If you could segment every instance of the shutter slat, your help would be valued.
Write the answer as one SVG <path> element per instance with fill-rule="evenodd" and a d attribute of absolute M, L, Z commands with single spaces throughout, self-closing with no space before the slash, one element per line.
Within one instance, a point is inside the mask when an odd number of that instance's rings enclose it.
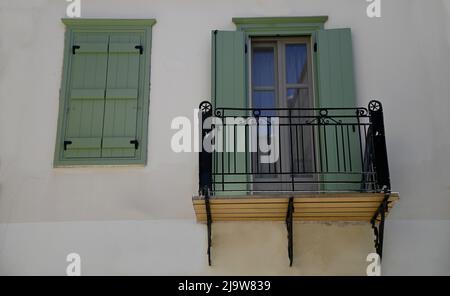
<path fill-rule="evenodd" d="M 101 53 L 105 53 L 106 55 L 108 48 L 108 44 L 106 39 L 104 42 L 96 42 L 90 43 L 86 42 L 76 43 L 76 45 L 80 47 L 76 50 L 76 54 L 84 54 Z"/>
<path fill-rule="evenodd" d="M 138 89 L 133 89 L 129 88 L 131 89 L 107 89 L 106 94 L 106 99 L 137 99 L 138 97 Z"/>
<path fill-rule="evenodd" d="M 104 98 L 104 89 L 72 89 L 70 98 L 73 99 L 91 99 L 89 100 L 95 99 L 99 99 L 103 100 Z"/>
<path fill-rule="evenodd" d="M 134 151 L 135 147 L 134 144 L 129 143 L 135 139 L 131 137 L 104 137 L 103 140 L 103 148 L 126 148 L 133 149 Z"/>
<path fill-rule="evenodd" d="M 68 145 L 67 145 L 66 149 L 68 150 L 79 149 L 99 149 L 101 146 L 101 137 L 97 137 L 99 138 L 68 138 L 67 141 L 71 141 L 72 143 Z"/>
<path fill-rule="evenodd" d="M 136 43 L 125 43 L 111 42 L 109 46 L 109 53 L 126 53 L 137 54 L 139 53 L 139 49 L 134 48 L 138 45 L 140 44 Z"/>

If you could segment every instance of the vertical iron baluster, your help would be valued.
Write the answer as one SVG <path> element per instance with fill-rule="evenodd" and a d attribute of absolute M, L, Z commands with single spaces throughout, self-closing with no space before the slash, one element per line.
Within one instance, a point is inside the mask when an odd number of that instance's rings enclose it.
<path fill-rule="evenodd" d="M 218 160 L 218 156 L 216 144 L 216 136 L 217 136 L 216 134 L 212 141 L 214 149 L 212 153 L 213 153 L 213 157 L 214 161 L 213 160 L 212 179 L 212 184 L 213 192 L 216 192 L 216 175 L 218 164 L 217 165 Z M 216 133 L 217 132 L 214 127 L 213 129 Z M 214 126 L 215 128 L 215 125 Z"/>
<path fill-rule="evenodd" d="M 222 190 L 225 191 L 225 157 L 227 148 L 226 145 L 225 133 L 226 131 L 226 123 L 224 122 L 225 116 L 225 110 L 223 110 L 223 114 L 221 115 L 222 125 L 222 153 L 221 151 L 222 157 L 222 166 L 221 170 L 222 174 L 221 178 L 222 184 Z"/>
<path fill-rule="evenodd" d="M 231 163 L 230 165 L 231 157 L 231 152 L 229 151 L 230 149 L 230 144 L 228 140 L 230 140 L 230 137 L 231 131 L 229 135 L 228 131 L 229 133 L 229 128 L 227 124 L 226 125 L 226 132 L 227 146 L 226 144 L 227 150 L 227 172 L 228 174 L 231 173 Z"/>
<path fill-rule="evenodd" d="M 323 173 L 323 164 L 322 147 L 322 137 L 321 128 L 321 123 L 319 122 L 317 126 L 318 138 L 319 144 L 318 142 L 319 147 L 319 151 L 320 169 L 320 173 Z"/>
<path fill-rule="evenodd" d="M 343 158 L 344 172 L 347 172 L 346 163 L 345 145 L 344 136 L 343 125 L 340 125 L 341 132 L 342 146 L 343 154 Z"/>
<path fill-rule="evenodd" d="M 324 141 L 325 155 L 326 171 L 327 172 L 329 172 L 328 159 L 327 139 L 326 128 L 326 124 L 323 125 L 324 133 Z"/>
<path fill-rule="evenodd" d="M 282 165 L 282 160 L 283 158 L 281 146 L 281 128 L 282 126 L 281 121 L 278 128 L 279 129 L 278 133 L 279 131 L 280 140 L 278 141 L 279 149 L 279 158 L 280 174 L 283 174 Z"/>
<path fill-rule="evenodd" d="M 353 170 L 352 165 L 351 148 L 350 141 L 350 136 L 349 125 L 346 125 L 347 132 L 347 136 L 348 152 L 349 160 L 350 172 L 354 171 Z"/>
<path fill-rule="evenodd" d="M 367 151 L 367 127 L 364 123 L 363 125 L 364 133 L 364 140 L 363 147 L 363 151 Z M 363 164 L 363 168 L 366 168 L 366 164 L 364 162 Z"/>
<path fill-rule="evenodd" d="M 271 137 L 270 133 L 271 123 L 271 117 L 267 117 L 268 122 L 267 123 L 267 144 L 270 145 L 271 143 Z M 271 167 L 272 163 L 269 163 L 268 166 L 268 172 L 271 173 Z"/>
<path fill-rule="evenodd" d="M 256 120 L 257 127 L 256 128 L 257 132 L 257 136 L 256 159 L 256 172 L 258 175 L 259 171 L 259 146 L 260 148 L 259 141 L 259 136 L 260 138 L 259 132 L 260 134 L 259 125 L 259 117 L 257 117 Z"/>
<path fill-rule="evenodd" d="M 305 168 L 305 159 L 304 142 L 304 127 L 305 126 L 301 125 L 301 140 L 302 146 L 301 144 L 302 148 L 302 170 L 305 174 L 306 169 Z"/>
<path fill-rule="evenodd" d="M 337 125 L 335 125 L 335 132 L 336 146 L 337 162 L 338 168 L 338 172 L 340 172 L 340 168 L 339 149 L 338 136 L 338 132 Z"/>
<path fill-rule="evenodd" d="M 249 133 L 248 131 L 249 137 L 250 137 L 248 141 L 249 141 L 250 159 L 250 172 L 253 176 L 255 169 L 254 170 L 255 163 L 254 147 L 253 137 L 256 136 L 253 132 L 254 128 L 253 127 L 254 122 L 252 120 L 250 125 L 249 123 Z"/>
<path fill-rule="evenodd" d="M 273 165 L 273 171 L 275 175 L 277 172 L 277 161 L 278 160 L 274 159 L 273 164 L 271 163 L 270 165 Z M 276 128 L 272 126 L 273 130 L 274 129 Z M 280 140 L 278 137 L 278 141 Z M 272 141 L 271 143 L 273 143 Z M 276 145 L 276 142 L 275 143 Z"/>
<path fill-rule="evenodd" d="M 245 143 L 245 173 L 248 174 L 248 155 L 249 151 L 248 146 L 248 137 L 247 126 L 247 122 L 245 122 L 244 125 L 244 129 L 245 135 L 244 139 Z"/>
<path fill-rule="evenodd" d="M 317 167 L 316 150 L 316 142 L 315 131 L 315 127 L 312 123 L 311 125 L 312 134 L 313 152 L 313 157 L 314 173 L 317 173 Z"/>
<path fill-rule="evenodd" d="M 236 174 L 237 157 L 237 143 L 236 145 L 237 139 L 237 131 L 236 124 L 234 124 L 233 127 L 233 132 L 234 144 L 233 142 L 234 148 L 234 153 L 233 151 L 234 159 L 234 174 Z"/>
<path fill-rule="evenodd" d="M 289 109 L 289 126 L 290 144 L 290 151 L 291 169 L 290 167 L 291 179 L 292 191 L 295 191 L 294 169 L 294 159 L 293 161 L 294 156 L 293 151 L 292 124 L 291 109 Z"/>
<path fill-rule="evenodd" d="M 358 111 L 356 111 L 357 123 L 358 123 L 357 126 L 359 138 L 360 153 L 361 163 L 361 168 L 364 168 L 364 161 L 363 150 L 362 143 L 361 130 L 360 116 Z"/>
<path fill-rule="evenodd" d="M 297 174 L 301 173 L 300 172 L 300 163 L 299 152 L 299 148 L 300 146 L 298 142 L 299 142 L 298 131 L 298 126 L 299 125 L 295 124 L 295 131 L 296 147 L 296 154 L 297 162 L 296 160 L 297 166 Z"/>

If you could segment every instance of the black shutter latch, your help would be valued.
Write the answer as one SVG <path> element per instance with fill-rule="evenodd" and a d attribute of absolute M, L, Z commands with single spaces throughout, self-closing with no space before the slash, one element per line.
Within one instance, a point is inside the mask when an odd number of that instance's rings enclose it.
<path fill-rule="evenodd" d="M 78 45 L 73 45 L 72 48 L 72 54 L 75 54 L 76 53 L 76 49 L 80 49 L 80 46 Z"/>
<path fill-rule="evenodd" d="M 142 45 L 139 45 L 135 46 L 135 49 L 139 49 L 139 52 L 141 56 L 143 53 L 143 46 Z"/>
<path fill-rule="evenodd" d="M 63 142 L 64 150 L 67 150 L 67 145 L 73 144 L 72 143 L 72 141 L 65 141 Z"/>
<path fill-rule="evenodd" d="M 131 139 L 130 144 L 134 144 L 135 148 L 135 150 L 137 150 L 139 145 L 139 144 L 138 140 L 132 140 Z"/>

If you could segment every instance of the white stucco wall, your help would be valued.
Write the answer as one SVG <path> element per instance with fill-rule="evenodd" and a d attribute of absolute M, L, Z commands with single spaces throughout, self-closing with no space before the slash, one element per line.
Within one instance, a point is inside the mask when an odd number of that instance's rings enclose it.
<path fill-rule="evenodd" d="M 363 0 L 227 0 L 153 0 L 82 0 L 82 17 L 135 18 L 155 18 L 157 22 L 153 29 L 148 160 L 147 166 L 140 168 L 76 168 L 56 169 L 52 168 L 62 69 L 64 26 L 59 19 L 65 16 L 66 2 L 62 0 L 2 0 L 0 4 L 0 224 L 0 274 L 65 274 L 65 256 L 70 250 L 82 253 L 85 274 L 221 274 L 244 273 L 273 274 L 365 274 L 365 255 L 373 250 L 370 226 L 346 225 L 299 224 L 296 228 L 296 267 L 287 269 L 285 231 L 281 223 L 217 223 L 214 239 L 215 267 L 206 267 L 204 226 L 195 223 L 191 200 L 197 184 L 197 158 L 195 154 L 176 154 L 170 151 L 170 122 L 176 115 L 192 116 L 193 108 L 210 95 L 210 30 L 235 30 L 230 18 L 240 16 L 296 16 L 329 15 L 326 28 L 351 27 L 353 32 L 357 97 L 360 105 L 366 105 L 370 99 L 380 99 L 384 104 L 388 151 L 393 189 L 401 194 L 401 201 L 390 215 L 386 236 L 384 270 L 386 274 L 450 274 L 449 246 L 450 194 L 450 99 L 450 0 L 382 0 L 382 19 L 369 19 L 365 13 L 367 3 Z"/>

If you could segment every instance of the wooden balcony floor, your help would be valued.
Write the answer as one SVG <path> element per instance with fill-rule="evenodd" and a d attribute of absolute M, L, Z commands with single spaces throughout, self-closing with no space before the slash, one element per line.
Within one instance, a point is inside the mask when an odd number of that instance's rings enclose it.
<path fill-rule="evenodd" d="M 384 193 L 323 193 L 319 194 L 291 194 L 232 196 L 210 196 L 210 204 L 212 221 L 284 221 L 286 218 L 289 198 L 294 196 L 294 209 L 293 218 L 297 221 L 362 221 L 369 222 L 374 215 L 384 198 Z M 206 222 L 207 217 L 204 198 L 196 196 L 193 199 L 193 205 L 198 222 Z M 389 208 L 390 210 L 399 199 L 399 193 L 391 193 L 389 199 Z"/>

